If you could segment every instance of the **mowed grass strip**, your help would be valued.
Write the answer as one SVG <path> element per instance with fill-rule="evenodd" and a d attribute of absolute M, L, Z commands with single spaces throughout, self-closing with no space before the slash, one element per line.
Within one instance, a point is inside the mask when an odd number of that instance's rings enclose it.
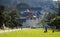
<path fill-rule="evenodd" d="M 56 32 L 52 33 L 51 29 L 50 31 L 49 29 L 47 33 L 44 33 L 44 29 L 27 29 L 25 30 L 19 30 L 10 32 L 2 33 L 1 32 L 0 37 L 60 37 L 60 32 Z"/>

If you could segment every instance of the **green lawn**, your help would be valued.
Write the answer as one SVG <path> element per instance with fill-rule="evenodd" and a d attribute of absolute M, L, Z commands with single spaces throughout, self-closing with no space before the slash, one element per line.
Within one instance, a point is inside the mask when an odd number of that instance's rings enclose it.
<path fill-rule="evenodd" d="M 51 29 L 50 31 L 49 29 L 47 33 L 44 33 L 44 29 L 27 29 L 25 30 L 20 30 L 12 32 L 2 33 L 1 32 L 0 37 L 60 37 L 60 32 L 56 32 L 52 33 Z"/>

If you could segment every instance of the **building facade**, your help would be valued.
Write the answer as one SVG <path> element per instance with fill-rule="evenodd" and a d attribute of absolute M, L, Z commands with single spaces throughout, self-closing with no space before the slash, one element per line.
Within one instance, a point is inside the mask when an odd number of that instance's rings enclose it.
<path fill-rule="evenodd" d="M 22 16 L 21 15 L 20 22 L 22 20 L 23 27 L 29 27 L 27 28 L 36 27 L 43 27 L 43 25 L 42 24 L 38 24 L 38 23 L 44 16 L 44 15 L 46 12 L 42 10 L 43 11 L 36 11 L 34 14 L 34 11 L 30 11 L 29 9 L 26 10 L 21 12 Z"/>

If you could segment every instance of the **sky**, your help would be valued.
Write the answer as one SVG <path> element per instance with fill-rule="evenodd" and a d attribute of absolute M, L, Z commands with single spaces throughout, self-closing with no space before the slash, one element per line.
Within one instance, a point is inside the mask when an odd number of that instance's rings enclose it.
<path fill-rule="evenodd" d="M 52 0 L 55 1 L 59 1 L 57 0 Z"/>
<path fill-rule="evenodd" d="M 42 4 L 42 6 L 47 5 L 50 3 L 52 3 L 52 1 L 58 1 L 56 0 L 0 0 L 0 4 L 3 3 L 1 4 L 6 4 L 11 5 L 9 4 L 14 5 L 16 5 L 23 2 L 26 3 L 27 3 L 31 6 L 36 6 L 40 7 Z M 46 3 L 46 1 L 47 1 L 47 2 Z"/>

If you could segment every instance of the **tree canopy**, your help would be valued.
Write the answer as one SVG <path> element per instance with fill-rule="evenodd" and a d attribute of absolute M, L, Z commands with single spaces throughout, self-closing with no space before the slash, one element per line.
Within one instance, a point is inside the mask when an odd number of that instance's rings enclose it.
<path fill-rule="evenodd" d="M 25 3 L 21 3 L 17 5 L 17 8 L 29 8 L 31 6 L 29 4 Z"/>

